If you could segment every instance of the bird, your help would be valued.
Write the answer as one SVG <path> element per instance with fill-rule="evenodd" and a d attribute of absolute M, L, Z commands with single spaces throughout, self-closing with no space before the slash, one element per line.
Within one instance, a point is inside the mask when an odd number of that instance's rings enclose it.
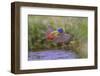
<path fill-rule="evenodd" d="M 59 27 L 61 28 L 57 28 L 57 30 L 55 30 L 49 25 L 46 32 L 46 40 L 55 42 L 56 43 L 62 43 L 62 44 L 70 42 L 72 36 L 69 34 L 64 32 L 63 28 Z"/>

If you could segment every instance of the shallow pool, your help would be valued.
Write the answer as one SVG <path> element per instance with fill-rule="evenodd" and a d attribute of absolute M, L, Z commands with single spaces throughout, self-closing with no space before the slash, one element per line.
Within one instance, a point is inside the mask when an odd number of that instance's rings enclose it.
<path fill-rule="evenodd" d="M 63 59 L 75 59 L 80 57 L 73 51 L 71 50 L 47 50 L 45 51 L 41 51 L 37 52 L 29 51 L 28 55 L 28 59 L 29 61 L 32 60 L 50 60 Z"/>

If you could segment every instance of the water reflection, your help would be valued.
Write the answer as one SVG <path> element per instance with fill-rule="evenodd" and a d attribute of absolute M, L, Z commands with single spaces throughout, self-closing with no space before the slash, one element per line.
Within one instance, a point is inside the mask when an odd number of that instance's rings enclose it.
<path fill-rule="evenodd" d="M 71 50 L 47 50 L 45 51 L 41 51 L 37 52 L 29 51 L 28 55 L 28 59 L 29 61 L 32 60 L 50 60 L 63 59 L 75 59 L 80 57 L 73 51 Z"/>

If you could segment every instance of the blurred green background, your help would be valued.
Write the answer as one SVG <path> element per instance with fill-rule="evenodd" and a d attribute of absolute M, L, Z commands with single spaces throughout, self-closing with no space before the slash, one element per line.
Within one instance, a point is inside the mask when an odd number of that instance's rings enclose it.
<path fill-rule="evenodd" d="M 87 48 L 88 46 L 87 44 L 88 40 L 87 42 L 88 38 L 88 18 L 86 17 L 78 17 L 64 16 L 66 17 L 62 16 L 45 16 L 39 15 L 41 16 L 37 15 L 39 16 L 33 15 L 28 15 L 28 50 L 31 51 L 29 50 L 34 51 L 38 51 L 48 49 L 62 49 L 62 46 L 59 46 L 55 43 L 51 41 L 49 41 L 47 42 L 45 38 L 45 34 L 48 28 L 48 24 L 50 24 L 53 28 L 55 30 L 60 27 L 62 27 L 64 31 L 65 32 L 71 34 L 73 36 L 72 39 L 69 44 L 65 44 L 67 45 L 63 48 L 67 50 L 70 49 L 74 51 L 78 54 L 79 54 L 81 58 L 87 58 L 88 56 L 88 52 Z"/>

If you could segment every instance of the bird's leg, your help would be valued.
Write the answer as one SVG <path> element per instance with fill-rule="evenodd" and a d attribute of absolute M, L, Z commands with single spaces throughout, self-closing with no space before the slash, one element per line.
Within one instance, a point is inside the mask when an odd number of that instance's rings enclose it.
<path fill-rule="evenodd" d="M 63 50 L 65 46 L 64 42 L 61 42 L 61 47 Z"/>

